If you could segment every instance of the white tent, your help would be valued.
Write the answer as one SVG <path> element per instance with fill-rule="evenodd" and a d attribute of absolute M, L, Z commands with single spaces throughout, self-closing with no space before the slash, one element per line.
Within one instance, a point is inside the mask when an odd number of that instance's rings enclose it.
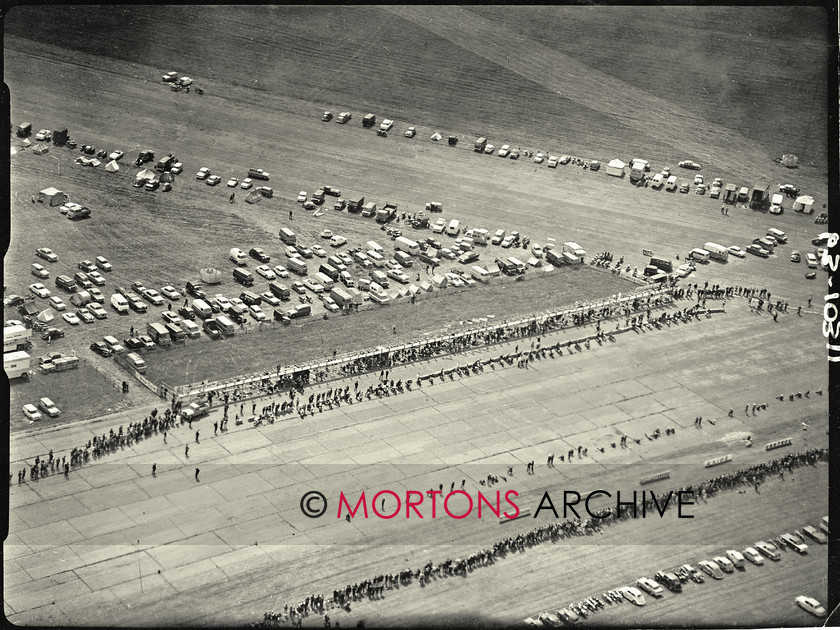
<path fill-rule="evenodd" d="M 624 171 L 626 164 L 619 159 L 612 159 L 608 164 L 606 168 L 606 173 L 613 176 L 620 177 L 624 176 Z"/>
<path fill-rule="evenodd" d="M 38 155 L 44 154 L 45 153 L 49 151 L 49 147 L 43 144 L 44 143 L 38 143 L 33 149 L 34 153 Z"/>
<path fill-rule="evenodd" d="M 63 192 L 53 187 L 50 187 L 39 191 L 39 200 L 50 206 L 55 206 L 60 205 L 65 202 L 68 198 Z"/>
<path fill-rule="evenodd" d="M 105 170 L 109 172 L 115 172 L 119 171 L 119 166 L 115 160 L 111 160 L 108 164 L 106 164 Z"/>
<path fill-rule="evenodd" d="M 199 275 L 202 281 L 208 284 L 219 284 L 221 281 L 221 272 L 214 268 L 207 267 L 200 270 Z"/>
<path fill-rule="evenodd" d="M 32 143 L 31 142 L 28 138 L 24 138 L 22 142 L 22 146 L 25 147 L 30 147 Z"/>
<path fill-rule="evenodd" d="M 440 133 L 436 132 L 431 136 L 431 140 L 436 142 L 442 140 L 442 137 Z"/>
<path fill-rule="evenodd" d="M 98 167 L 101 163 L 101 161 L 95 158 L 94 158 L 90 160 L 88 164 L 93 167 Z"/>
<path fill-rule="evenodd" d="M 41 322 L 46 323 L 50 322 L 54 320 L 54 311 L 49 307 L 37 315 L 37 319 Z"/>
<path fill-rule="evenodd" d="M 262 194 L 255 190 L 251 190 L 245 197 L 245 201 L 252 204 L 260 202 L 262 198 Z"/>
<path fill-rule="evenodd" d="M 434 275 L 431 280 L 431 281 L 434 286 L 440 289 L 442 289 L 446 287 L 448 283 L 448 279 L 444 276 L 439 274 Z"/>
<path fill-rule="evenodd" d="M 798 156 L 791 154 L 785 154 L 782 156 L 781 163 L 788 168 L 794 168 L 798 166 Z"/>
<path fill-rule="evenodd" d="M 813 212 L 813 207 L 814 201 L 813 197 L 807 195 L 803 195 L 796 199 L 793 205 L 793 210 L 801 213 L 809 214 Z"/>
<path fill-rule="evenodd" d="M 157 175 L 152 171 L 146 168 L 137 173 L 135 177 L 137 180 L 144 179 L 148 180 L 152 180 L 156 179 Z"/>

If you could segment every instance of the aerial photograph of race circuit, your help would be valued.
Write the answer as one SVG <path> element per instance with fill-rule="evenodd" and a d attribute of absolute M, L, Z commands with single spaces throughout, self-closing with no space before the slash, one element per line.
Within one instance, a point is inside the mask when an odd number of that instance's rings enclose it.
<path fill-rule="evenodd" d="M 9 210 L 4 216 L 4 369 L 8 380 L 9 518 L 3 546 L 3 615 L 16 626 L 287 628 L 813 627 L 839 625 L 829 567 L 831 364 L 840 360 L 840 292 L 831 287 L 840 249 L 829 206 L 840 202 L 838 170 L 837 5 L 605 6 L 587 5 L 16 5 L 4 13 L 4 76 L 10 117 Z"/>

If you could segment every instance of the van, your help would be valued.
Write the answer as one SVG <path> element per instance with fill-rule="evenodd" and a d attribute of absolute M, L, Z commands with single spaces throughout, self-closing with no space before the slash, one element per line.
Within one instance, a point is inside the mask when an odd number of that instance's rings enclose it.
<path fill-rule="evenodd" d="M 354 287 L 355 283 L 351 275 L 348 271 L 341 271 L 339 275 L 339 281 L 347 287 Z"/>
<path fill-rule="evenodd" d="M 389 287 L 389 280 L 387 276 L 384 272 L 377 270 L 370 272 L 370 278 L 376 283 L 385 288 Z"/>
<path fill-rule="evenodd" d="M 402 251 L 408 254 L 417 254 L 420 250 L 417 242 L 402 236 L 400 236 L 395 239 L 395 246 L 394 244 L 395 251 Z"/>
<path fill-rule="evenodd" d="M 374 241 L 373 242 L 372 240 L 367 242 L 367 248 L 380 254 L 384 253 L 384 248 L 378 244 Z"/>
<path fill-rule="evenodd" d="M 77 285 L 73 279 L 66 275 L 58 275 L 55 280 L 55 285 L 67 291 L 71 292 L 75 292 L 77 289 Z"/>
<path fill-rule="evenodd" d="M 242 250 L 238 248 L 231 248 L 229 255 L 229 259 L 236 264 L 241 266 L 247 264 L 247 254 Z"/>
<path fill-rule="evenodd" d="M 294 232 L 287 228 L 281 228 L 279 232 L 279 237 L 281 241 L 287 245 L 294 246 L 296 243 L 296 236 Z"/>
<path fill-rule="evenodd" d="M 289 287 L 277 282 L 273 281 L 268 283 L 269 291 L 277 298 L 284 301 L 290 299 L 290 291 Z"/>
<path fill-rule="evenodd" d="M 376 267 L 383 267 L 386 265 L 386 261 L 384 257 L 377 251 L 372 249 L 367 251 L 367 256 Z M 395 252 L 398 254 L 402 254 L 402 252 Z"/>
<path fill-rule="evenodd" d="M 198 326 L 192 321 L 186 319 L 179 322 L 180 327 L 181 327 L 189 338 L 196 338 L 200 336 L 200 330 Z"/>
<path fill-rule="evenodd" d="M 699 262 L 704 263 L 708 262 L 710 257 L 710 253 L 706 250 L 701 248 L 693 248 L 689 254 L 690 258 Z"/>
<path fill-rule="evenodd" d="M 677 176 L 672 175 L 667 179 L 666 186 L 666 190 L 669 191 L 675 190 L 677 187 L 677 183 L 678 179 Z"/>
<path fill-rule="evenodd" d="M 146 372 L 146 363 L 137 353 L 131 352 L 126 355 L 126 359 L 131 367 L 135 369 L 138 373 L 142 374 Z"/>
<path fill-rule="evenodd" d="M 306 263 L 302 259 L 295 257 L 290 257 L 287 262 L 287 266 L 289 270 L 299 275 L 305 276 L 309 272 Z"/>
<path fill-rule="evenodd" d="M 720 262 L 727 262 L 728 260 L 729 251 L 727 247 L 721 245 L 713 242 L 708 242 L 704 244 L 703 248 L 710 253 L 710 257 L 712 260 L 716 260 Z"/>
<path fill-rule="evenodd" d="M 498 229 L 494 234 L 491 240 L 491 244 L 496 245 L 500 245 L 506 234 L 506 231 L 502 229 Z"/>
<path fill-rule="evenodd" d="M 395 251 L 394 258 L 404 267 L 409 267 L 413 265 L 413 259 L 409 255 L 402 251 Z"/>
<path fill-rule="evenodd" d="M 655 189 L 660 189 L 664 185 L 665 181 L 663 174 L 659 173 L 654 175 L 651 182 L 651 187 Z"/>
<path fill-rule="evenodd" d="M 460 231 L 460 222 L 456 219 L 452 219 L 449 223 L 446 229 L 446 234 L 453 236 L 457 236 Z"/>
<path fill-rule="evenodd" d="M 776 242 L 766 237 L 754 239 L 753 243 L 758 245 L 772 254 L 776 246 Z"/>
<path fill-rule="evenodd" d="M 216 317 L 216 322 L 223 335 L 228 336 L 233 336 L 235 332 L 235 325 L 229 318 L 224 315 L 220 315 Z"/>
<path fill-rule="evenodd" d="M 244 286 L 252 286 L 254 283 L 254 277 L 252 273 L 246 269 L 234 269 L 232 273 L 234 281 L 238 282 Z"/>
<path fill-rule="evenodd" d="M 325 274 L 321 272 L 316 272 L 314 275 L 314 279 L 326 289 L 331 289 L 335 285 L 335 281 L 331 278 Z"/>
<path fill-rule="evenodd" d="M 774 238 L 779 244 L 783 244 L 787 242 L 788 238 L 784 232 L 775 228 L 771 228 L 767 230 L 767 235 Z"/>
<path fill-rule="evenodd" d="M 173 342 L 180 342 L 186 340 L 186 334 L 182 328 L 179 325 L 171 323 L 166 323 L 165 326 Z"/>
<path fill-rule="evenodd" d="M 149 322 L 146 329 L 147 333 L 157 345 L 169 345 L 171 341 L 171 338 L 167 329 L 162 324 L 155 322 Z"/>
<path fill-rule="evenodd" d="M 203 319 L 211 317 L 213 312 L 212 309 L 208 303 L 201 299 L 194 299 L 191 305 L 197 316 Z"/>
<path fill-rule="evenodd" d="M 248 291 L 243 291 L 239 296 L 243 303 L 249 306 L 252 305 L 258 305 L 262 303 L 262 298 L 258 295 L 252 292 Z"/>
<path fill-rule="evenodd" d="M 489 282 L 489 274 L 487 270 L 479 266 L 472 266 L 470 270 L 471 276 L 476 280 L 482 282 Z"/>
<path fill-rule="evenodd" d="M 113 308 L 119 313 L 127 313 L 129 310 L 129 303 L 127 299 L 122 295 L 115 292 L 110 298 L 110 302 Z"/>

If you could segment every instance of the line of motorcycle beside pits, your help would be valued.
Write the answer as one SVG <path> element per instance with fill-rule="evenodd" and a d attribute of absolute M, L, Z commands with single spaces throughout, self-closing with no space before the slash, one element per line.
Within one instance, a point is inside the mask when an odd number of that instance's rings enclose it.
<path fill-rule="evenodd" d="M 716 580 L 722 580 L 725 574 L 733 574 L 737 571 L 744 573 L 747 561 L 756 566 L 763 566 L 766 559 L 776 562 L 781 560 L 781 551 L 793 551 L 801 555 L 807 554 L 806 537 L 815 544 L 827 544 L 828 516 L 824 516 L 818 529 L 812 526 L 804 526 L 801 532 L 786 533 L 768 541 L 759 541 L 741 551 L 731 549 L 710 559 L 699 560 L 697 567 L 686 563 L 673 571 L 660 571 L 654 575 L 654 579 L 643 577 L 637 579 L 634 586 L 623 586 L 576 602 L 554 612 L 541 612 L 537 618 L 530 617 L 524 620 L 525 625 L 555 627 L 578 625 L 591 614 L 610 606 L 620 604 L 626 600 L 640 607 L 646 604 L 644 592 L 656 599 L 663 598 L 665 588 L 674 593 L 681 593 L 683 586 L 690 581 L 699 584 L 704 583 L 706 576 Z M 795 597 L 794 604 L 816 617 L 826 617 L 825 608 L 814 598 L 804 595 Z"/>

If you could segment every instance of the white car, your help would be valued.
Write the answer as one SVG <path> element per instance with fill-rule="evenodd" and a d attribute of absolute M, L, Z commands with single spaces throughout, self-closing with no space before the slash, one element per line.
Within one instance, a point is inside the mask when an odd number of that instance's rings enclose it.
<path fill-rule="evenodd" d="M 312 246 L 311 250 L 314 255 L 323 258 L 327 257 L 327 252 L 320 245 L 316 244 Z"/>
<path fill-rule="evenodd" d="M 431 228 L 432 232 L 437 234 L 441 234 L 444 232 L 446 225 L 446 220 L 441 218 L 436 221 Z"/>
<path fill-rule="evenodd" d="M 386 275 L 391 278 L 403 284 L 406 284 L 410 282 L 409 277 L 404 273 L 398 270 L 394 269 L 389 269 Z"/>
<path fill-rule="evenodd" d="M 712 561 L 708 560 L 701 560 L 698 564 L 698 566 L 703 572 L 707 574 L 711 577 L 717 580 L 723 579 L 723 574 L 721 570 L 719 565 Z"/>
<path fill-rule="evenodd" d="M 337 304 L 330 296 L 325 296 L 321 298 L 324 306 L 328 311 L 333 312 L 338 312 L 340 309 Z"/>
<path fill-rule="evenodd" d="M 243 309 L 247 307 L 246 306 L 241 298 L 237 297 L 232 297 L 234 298 L 230 298 L 230 302 L 232 305 L 236 305 L 243 308 Z"/>
<path fill-rule="evenodd" d="M 409 127 L 404 134 L 405 137 L 410 138 L 414 137 L 416 134 L 416 128 L 414 127 Z"/>
<path fill-rule="evenodd" d="M 746 253 L 743 249 L 738 246 L 729 246 L 728 249 L 729 253 L 737 257 L 742 258 L 746 258 Z"/>
<path fill-rule="evenodd" d="M 161 296 L 156 290 L 147 288 L 141 292 L 141 295 L 154 306 L 161 306 L 165 303 Z"/>
<path fill-rule="evenodd" d="M 95 260 L 96 266 L 103 271 L 108 272 L 112 271 L 112 266 L 106 258 L 102 256 L 97 256 Z"/>
<path fill-rule="evenodd" d="M 251 188 L 253 184 L 253 182 L 251 178 L 245 178 L 240 185 L 240 189 L 247 190 Z"/>
<path fill-rule="evenodd" d="M 287 246 L 284 250 L 286 257 L 291 258 L 296 258 L 300 257 L 299 253 L 296 247 L 292 246 Z"/>
<path fill-rule="evenodd" d="M 273 307 L 277 307 L 281 305 L 281 301 L 269 291 L 260 294 L 262 301 Z"/>
<path fill-rule="evenodd" d="M 282 265 L 278 265 L 273 268 L 274 273 L 279 277 L 282 278 L 288 278 L 289 274 L 285 267 L 281 266 Z"/>
<path fill-rule="evenodd" d="M 89 280 L 94 284 L 98 286 L 105 286 L 106 282 L 105 278 L 97 271 L 92 271 L 87 274 Z"/>
<path fill-rule="evenodd" d="M 327 228 L 325 228 L 320 232 L 319 236 L 322 238 L 328 239 L 332 238 L 333 234 L 331 230 Z"/>
<path fill-rule="evenodd" d="M 226 312 L 230 309 L 232 302 L 222 294 L 215 294 L 214 297 L 219 304 L 221 309 Z"/>
<path fill-rule="evenodd" d="M 646 604 L 644 596 L 639 589 L 629 586 L 625 586 L 619 589 L 623 597 L 634 604 L 638 606 L 642 606 Z"/>
<path fill-rule="evenodd" d="M 101 304 L 96 302 L 92 302 L 86 305 L 87 310 L 97 319 L 103 319 L 107 318 L 107 312 L 102 308 Z"/>
<path fill-rule="evenodd" d="M 828 540 L 825 534 L 812 526 L 805 526 L 802 530 L 804 534 L 815 542 L 819 544 L 827 544 Z"/>
<path fill-rule="evenodd" d="M 124 152 L 120 150 L 116 150 L 107 155 L 110 160 L 118 161 L 124 156 Z"/>
<path fill-rule="evenodd" d="M 221 177 L 217 175 L 211 175 L 211 176 L 207 178 L 206 183 L 207 185 L 211 186 L 215 186 L 221 182 Z"/>
<path fill-rule="evenodd" d="M 304 286 L 315 293 L 323 293 L 324 289 L 323 285 L 320 284 L 316 281 L 310 278 L 303 279 Z"/>
<path fill-rule="evenodd" d="M 33 263 L 31 266 L 31 273 L 35 276 L 42 279 L 47 279 L 50 275 L 48 271 L 44 267 L 38 263 Z"/>
<path fill-rule="evenodd" d="M 201 167 L 196 174 L 196 180 L 205 180 L 209 177 L 211 173 L 209 167 Z"/>
<path fill-rule="evenodd" d="M 38 407 L 45 412 L 51 417 L 56 417 L 60 415 L 60 411 L 55 404 L 49 397 L 43 397 L 39 400 Z"/>
<path fill-rule="evenodd" d="M 655 581 L 646 577 L 642 577 L 636 580 L 636 585 L 640 588 L 656 598 L 661 598 L 663 595 L 663 588 Z"/>
<path fill-rule="evenodd" d="M 41 283 L 34 283 L 29 286 L 29 291 L 38 297 L 44 298 L 48 298 L 51 294 L 49 290 Z"/>
<path fill-rule="evenodd" d="M 691 274 L 695 269 L 694 265 L 688 264 L 684 264 L 675 269 L 674 275 L 679 278 L 684 278 Z"/>
<path fill-rule="evenodd" d="M 183 172 L 183 165 L 181 162 L 177 162 L 172 165 L 172 166 L 170 170 L 170 174 L 177 175 Z"/>
<path fill-rule="evenodd" d="M 343 245 L 347 242 L 346 238 L 340 235 L 334 235 L 329 239 L 329 244 L 334 247 L 339 247 Z"/>
<path fill-rule="evenodd" d="M 761 555 L 754 547 L 749 547 L 745 549 L 744 548 L 743 553 L 744 557 L 755 565 L 760 566 L 764 564 L 764 559 Z"/>
<path fill-rule="evenodd" d="M 161 288 L 161 293 L 169 299 L 174 300 L 181 300 L 184 296 L 176 289 L 172 285 L 168 285 Z"/>
<path fill-rule="evenodd" d="M 795 600 L 796 605 L 817 617 L 824 617 L 826 614 L 826 610 L 816 599 L 802 595 L 796 597 Z"/>
<path fill-rule="evenodd" d="M 789 547 L 801 555 L 807 554 L 807 545 L 797 537 L 788 533 L 780 535 L 780 539 Z"/>
<path fill-rule="evenodd" d="M 236 187 L 239 183 L 238 178 L 234 177 L 231 177 L 227 182 L 227 186 L 232 188 Z"/>
<path fill-rule="evenodd" d="M 80 321 L 79 317 L 73 312 L 66 312 L 62 314 L 62 318 L 70 325 L 79 325 Z"/>
<path fill-rule="evenodd" d="M 698 174 L 696 174 L 694 180 L 694 185 L 696 186 L 704 183 L 704 179 L 702 175 Z"/>
<path fill-rule="evenodd" d="M 41 419 L 41 414 L 34 405 L 30 404 L 25 404 L 22 409 L 25 416 L 31 421 L 36 421 Z"/>
<path fill-rule="evenodd" d="M 754 544 L 754 546 L 761 554 L 770 559 L 776 561 L 780 561 L 781 557 L 779 552 L 775 545 L 768 543 L 764 541 L 759 541 Z"/>
<path fill-rule="evenodd" d="M 35 136 L 35 140 L 40 142 L 43 141 L 47 141 L 51 140 L 52 134 L 51 130 L 47 129 L 40 129 Z"/>
<path fill-rule="evenodd" d="M 255 269 L 256 273 L 269 280 L 276 279 L 276 275 L 272 269 L 267 265 L 262 265 Z"/>
<path fill-rule="evenodd" d="M 307 192 L 305 191 L 300 191 L 297 198 L 297 202 L 302 203 L 306 201 L 307 196 Z"/>
<path fill-rule="evenodd" d="M 389 119 L 383 119 L 383 120 L 380 125 L 380 129 L 384 131 L 388 131 L 392 128 L 393 124 L 393 121 Z"/>
<path fill-rule="evenodd" d="M 461 287 L 465 285 L 462 279 L 459 275 L 452 273 L 446 273 L 445 276 L 450 284 L 455 287 Z"/>
<path fill-rule="evenodd" d="M 484 149 L 484 153 L 487 154 L 493 154 L 495 151 L 495 145 L 491 144 L 487 144 Z"/>
<path fill-rule="evenodd" d="M 533 255 L 537 258 L 542 258 L 544 253 L 543 248 L 538 244 L 534 244 L 532 247 L 532 251 Z"/>
<path fill-rule="evenodd" d="M 726 556 L 732 563 L 737 569 L 744 569 L 745 563 L 745 558 L 743 554 L 736 550 L 727 550 Z"/>
<path fill-rule="evenodd" d="M 539 164 L 543 162 L 545 158 L 544 154 L 540 153 L 537 153 L 534 158 L 533 157 L 534 162 Z"/>
<path fill-rule="evenodd" d="M 502 145 L 498 152 L 498 156 L 503 158 L 507 157 L 510 152 L 510 145 L 506 144 L 505 144 L 503 145 Z"/>
<path fill-rule="evenodd" d="M 253 304 L 248 307 L 250 315 L 257 321 L 266 321 L 266 315 L 262 310 L 259 305 Z"/>
<path fill-rule="evenodd" d="M 49 299 L 50 306 L 54 308 L 58 311 L 66 311 L 66 305 L 60 297 L 56 296 L 51 296 Z"/>

